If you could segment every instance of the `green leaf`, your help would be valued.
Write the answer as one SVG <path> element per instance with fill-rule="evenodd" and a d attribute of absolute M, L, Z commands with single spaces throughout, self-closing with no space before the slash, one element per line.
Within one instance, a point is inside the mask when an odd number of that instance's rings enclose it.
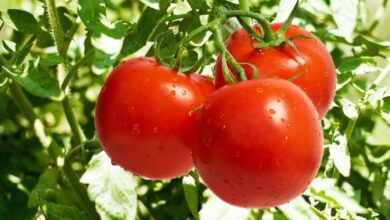
<path fill-rule="evenodd" d="M 341 135 L 339 134 L 334 138 L 334 142 L 332 144 L 328 145 L 330 154 L 329 156 L 333 161 L 337 169 L 342 175 L 347 177 L 350 175 L 351 165 L 351 160 L 347 147 L 347 140 L 345 135 Z"/>
<path fill-rule="evenodd" d="M 183 177 L 183 187 L 185 195 L 186 200 L 189 208 L 195 219 L 199 219 L 198 208 L 199 198 L 198 193 L 199 195 L 199 178 L 197 173 L 193 172 L 192 173 L 188 175 Z"/>
<path fill-rule="evenodd" d="M 49 202 L 46 202 L 42 207 L 44 215 L 45 215 L 46 219 L 55 220 L 66 220 L 71 219 L 84 220 L 88 219 L 88 218 L 85 212 L 79 209 L 75 206 L 70 206 L 57 204 Z"/>
<path fill-rule="evenodd" d="M 337 90 L 339 90 L 345 86 L 352 80 L 354 76 L 359 75 L 363 75 L 375 72 L 379 70 L 378 66 L 377 68 L 377 63 L 375 59 L 371 57 L 349 57 L 344 59 L 342 63 L 337 67 L 338 76 L 337 77 L 338 84 L 337 86 Z"/>
<path fill-rule="evenodd" d="M 368 210 L 362 207 L 359 202 L 354 199 L 350 197 L 344 192 L 339 189 L 336 185 L 336 179 L 330 179 L 316 178 L 313 182 L 309 191 L 309 195 L 314 197 L 319 200 L 327 203 L 330 207 L 335 208 L 343 208 L 350 211 L 357 213 L 368 213 Z"/>
<path fill-rule="evenodd" d="M 341 104 L 344 115 L 348 117 L 350 119 L 357 119 L 358 115 L 358 111 L 356 105 L 352 102 L 344 98 L 341 98 L 340 100 L 340 104 Z"/>
<path fill-rule="evenodd" d="M 47 56 L 42 58 L 39 63 L 43 66 L 48 67 L 54 66 L 64 62 L 64 58 L 58 54 L 48 54 Z"/>
<path fill-rule="evenodd" d="M 387 124 L 390 128 L 390 96 L 389 96 L 383 99 L 383 105 L 382 110 L 380 114 L 382 118 Z"/>
<path fill-rule="evenodd" d="M 8 78 L 7 78 L 5 73 L 2 71 L 0 71 L 0 93 L 6 93 L 8 88 Z"/>
<path fill-rule="evenodd" d="M 78 0 L 78 7 L 77 11 L 80 18 L 87 28 L 92 30 L 96 30 L 100 28 L 100 21 L 106 14 L 106 9 L 104 0 Z"/>
<path fill-rule="evenodd" d="M 9 10 L 1 12 L 1 19 L 8 25 L 14 29 L 23 33 L 36 35 L 37 34 L 41 31 L 41 29 L 37 21 L 33 15 L 28 12 L 22 10 L 14 9 L 9 9 Z"/>
<path fill-rule="evenodd" d="M 202 11 L 205 11 L 209 9 L 210 7 L 210 1 L 204 0 L 188 0 L 188 2 L 193 10 L 198 9 Z"/>
<path fill-rule="evenodd" d="M 331 0 L 330 2 L 330 6 L 332 13 L 332 15 L 335 21 L 338 28 L 338 29 L 347 40 L 352 40 L 352 36 L 355 29 L 358 13 L 358 0 Z"/>
<path fill-rule="evenodd" d="M 207 202 L 203 204 L 202 208 L 199 213 L 200 215 L 200 219 L 203 220 L 230 220 L 247 219 L 251 214 L 251 213 L 250 209 L 236 207 L 229 204 L 221 200 L 209 191 L 207 191 L 211 194 Z"/>
<path fill-rule="evenodd" d="M 11 41 L 5 40 L 2 41 L 2 42 L 4 49 L 5 49 L 10 53 L 14 53 L 16 50 L 16 43 Z"/>
<path fill-rule="evenodd" d="M 389 52 L 390 50 L 390 42 L 386 41 L 378 41 L 362 35 L 357 35 L 354 39 L 352 44 L 355 46 L 354 50 L 357 55 L 372 56 L 385 56 L 380 54 L 383 52 Z"/>
<path fill-rule="evenodd" d="M 14 71 L 4 67 L 3 68 L 11 79 L 17 83 L 25 89 L 32 94 L 40 97 L 47 98 L 58 101 L 63 99 L 64 95 L 60 88 L 58 81 L 53 77 L 44 69 L 30 62 L 28 67 L 22 73 Z"/>
<path fill-rule="evenodd" d="M 139 0 L 147 6 L 156 10 L 159 10 L 160 9 L 159 0 Z"/>
<path fill-rule="evenodd" d="M 110 37 L 115 39 L 119 39 L 123 38 L 129 27 L 129 23 L 122 21 L 118 21 L 112 24 L 108 20 L 106 17 L 106 8 L 104 0 L 78 0 L 78 13 L 82 21 L 87 28 L 92 32 L 94 36 L 98 37 L 102 34 Z"/>
<path fill-rule="evenodd" d="M 118 219 L 131 220 L 135 219 L 137 207 L 137 195 L 135 189 L 137 184 L 135 178 L 131 173 L 127 172 L 120 167 L 112 165 L 109 157 L 104 152 L 100 152 L 99 154 L 93 156 L 89 164 L 86 172 L 82 176 L 80 180 L 83 184 L 88 184 L 88 192 L 89 196 L 96 204 L 96 208 L 100 216 L 103 220 L 114 219 Z"/>
<path fill-rule="evenodd" d="M 166 15 L 165 8 L 158 11 L 154 9 L 147 7 L 143 12 L 138 22 L 136 27 L 125 37 L 121 53 L 126 56 L 132 54 L 137 51 L 144 46 L 150 37 L 156 25 L 161 18 Z"/>
<path fill-rule="evenodd" d="M 365 99 L 368 104 L 370 108 L 375 109 L 384 105 L 384 102 L 385 98 L 390 96 L 390 91 L 386 91 L 388 90 L 385 88 L 373 88 L 375 89 L 370 89 L 366 92 L 366 96 Z"/>
<path fill-rule="evenodd" d="M 320 212 L 314 207 L 307 203 L 302 197 L 299 197 L 289 202 L 278 207 L 283 213 L 285 216 L 292 220 L 298 219 L 301 220 L 308 220 L 323 219 L 324 215 L 323 214 L 319 216 L 318 215 Z"/>
<path fill-rule="evenodd" d="M 348 58 L 345 58 L 341 64 L 337 68 L 338 71 L 342 74 L 351 73 L 354 75 L 361 75 L 373 72 L 378 70 L 377 63 L 375 59 L 371 57 L 352 57 Z"/>
<path fill-rule="evenodd" d="M 34 207 L 38 205 L 39 204 L 40 194 L 54 189 L 57 183 L 56 181 L 58 173 L 58 169 L 56 168 L 50 168 L 46 170 L 40 175 L 40 176 L 36 185 L 32 191 L 30 192 L 28 200 L 28 207 Z"/>

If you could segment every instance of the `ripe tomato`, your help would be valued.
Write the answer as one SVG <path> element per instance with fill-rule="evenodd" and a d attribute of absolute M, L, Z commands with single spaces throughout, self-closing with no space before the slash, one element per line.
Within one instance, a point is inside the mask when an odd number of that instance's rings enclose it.
<path fill-rule="evenodd" d="M 200 135 L 200 145 L 196 145 L 193 151 L 194 164 L 204 182 L 218 197 L 231 204 L 242 207 L 257 208 L 273 207 L 285 203 L 299 195 L 305 190 L 318 171 L 322 156 L 322 131 L 318 114 L 314 106 L 304 92 L 291 82 L 280 79 L 257 79 L 237 83 L 223 87 L 210 96 L 199 113 L 201 130 Z"/>
<path fill-rule="evenodd" d="M 314 104 L 321 118 L 325 115 L 332 102 L 335 93 L 336 79 L 336 74 L 334 65 L 331 57 L 327 50 L 317 37 L 297 26 L 291 25 L 288 29 L 285 35 L 286 38 L 299 35 L 304 35 L 312 39 L 295 38 L 292 41 L 305 59 L 295 52 L 291 46 L 287 44 L 276 48 L 268 48 L 256 49 L 252 47 L 252 38 L 243 28 L 233 33 L 229 38 L 226 43 L 227 48 L 239 63 L 244 62 L 253 64 L 258 70 L 258 78 L 265 78 L 275 76 L 286 79 L 289 79 L 295 76 L 299 76 L 293 82 L 304 90 Z M 226 84 L 222 74 L 221 57 L 218 57 L 215 69 L 215 74 L 216 86 L 220 87 Z M 248 77 L 252 78 L 252 70 L 248 65 L 243 65 Z M 275 32 L 280 28 L 282 24 L 278 23 L 271 24 L 271 29 Z M 260 32 L 258 27 L 254 29 Z"/>
<path fill-rule="evenodd" d="M 213 84 L 209 81 L 205 81 L 199 76 L 189 76 L 159 65 L 153 58 L 134 58 L 123 62 L 114 69 L 103 86 L 97 102 L 95 122 L 97 135 L 112 162 L 137 175 L 152 179 L 164 179 L 177 177 L 184 174 L 194 167 L 191 156 L 191 149 L 196 142 L 197 122 L 192 111 L 203 103 L 207 97 L 213 90 Z M 199 80 L 195 82 L 194 77 Z"/>

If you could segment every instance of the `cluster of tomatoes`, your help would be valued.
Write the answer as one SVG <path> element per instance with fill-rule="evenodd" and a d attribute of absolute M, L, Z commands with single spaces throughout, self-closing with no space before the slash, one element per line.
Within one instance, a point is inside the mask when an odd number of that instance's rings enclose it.
<path fill-rule="evenodd" d="M 96 111 L 96 131 L 99 139 L 112 162 L 135 174 L 148 179 L 166 179 L 178 177 L 185 174 L 195 166 L 205 184 L 218 196 L 225 201 L 236 206 L 256 208 L 273 207 L 289 201 L 302 193 L 308 186 L 317 173 L 321 162 L 323 138 L 320 120 L 325 114 L 332 102 L 335 90 L 336 74 L 332 59 L 324 46 L 316 37 L 297 26 L 288 27 L 285 37 L 303 35 L 308 37 L 292 39 L 299 53 L 288 44 L 277 47 L 254 49 L 251 35 L 243 30 L 238 30 L 230 36 L 225 46 L 239 63 L 250 63 L 258 69 L 258 78 L 252 79 L 252 69 L 243 65 L 249 80 L 226 85 L 221 68 L 220 56 L 215 64 L 215 84 L 199 74 L 184 74 L 160 65 L 152 58 L 134 58 L 123 62 L 114 69 L 103 86 L 97 102 Z M 272 31 L 277 31 L 281 24 L 271 24 Z"/>

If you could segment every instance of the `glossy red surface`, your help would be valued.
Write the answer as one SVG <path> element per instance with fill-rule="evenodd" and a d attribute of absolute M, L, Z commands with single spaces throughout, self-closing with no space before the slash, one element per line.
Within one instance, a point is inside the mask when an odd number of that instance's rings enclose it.
<path fill-rule="evenodd" d="M 197 107 L 201 105 L 214 88 L 210 81 L 205 81 L 199 76 L 195 76 L 198 82 L 191 77 L 159 65 L 153 58 L 134 58 L 123 62 L 114 69 L 103 86 L 96 105 L 95 122 L 97 135 L 105 150 L 111 159 L 113 164 L 117 164 L 129 171 L 144 178 L 157 179 L 167 179 L 181 176 L 194 167 L 191 156 L 191 149 L 196 142 L 197 122 L 192 111 Z"/>
<path fill-rule="evenodd" d="M 195 166 L 206 185 L 219 197 L 229 203 L 237 206 L 253 208 L 264 208 L 277 206 L 287 202 L 301 194 L 308 186 L 318 171 L 323 153 L 322 145 L 323 141 L 322 131 L 319 118 L 315 108 L 303 91 L 289 81 L 280 79 L 256 79 L 225 86 L 213 93 L 205 103 L 199 114 L 201 130 L 200 145 L 196 145 L 193 152 Z"/>

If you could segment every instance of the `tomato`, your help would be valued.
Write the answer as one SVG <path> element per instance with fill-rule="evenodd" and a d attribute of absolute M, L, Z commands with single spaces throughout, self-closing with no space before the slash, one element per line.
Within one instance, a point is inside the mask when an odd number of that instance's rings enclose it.
<path fill-rule="evenodd" d="M 167 179 L 181 176 L 193 168 L 193 164 L 190 151 L 197 142 L 197 123 L 196 118 L 192 111 L 201 105 L 213 90 L 213 84 L 209 81 L 205 81 L 199 76 L 188 76 L 160 65 L 152 58 L 141 58 L 128 59 L 116 67 L 105 82 L 101 91 L 96 105 L 95 122 L 97 135 L 104 149 L 111 159 L 113 164 L 117 164 L 129 171 L 144 178 L 155 179 Z M 199 81 L 193 80 L 195 78 Z"/>
<path fill-rule="evenodd" d="M 321 118 L 325 115 L 333 100 L 335 94 L 336 78 L 335 68 L 331 56 L 327 50 L 317 37 L 301 28 L 292 24 L 288 29 L 285 35 L 286 38 L 299 35 L 303 35 L 312 38 L 310 39 L 296 38 L 292 40 L 301 54 L 301 56 L 288 44 L 275 48 L 268 48 L 256 49 L 252 47 L 252 37 L 243 29 L 238 30 L 229 37 L 226 43 L 227 48 L 239 63 L 245 62 L 253 64 L 257 69 L 259 74 L 258 78 L 278 77 L 288 79 L 298 76 L 293 82 L 304 90 L 314 104 Z M 218 57 L 215 69 L 215 77 L 217 88 L 226 84 L 222 74 L 221 57 Z M 242 65 L 246 71 L 248 78 L 252 78 L 252 68 L 246 65 Z M 270 24 L 272 30 L 275 32 L 283 25 L 279 23 Z M 258 27 L 254 28 L 260 32 Z"/>
<path fill-rule="evenodd" d="M 287 202 L 299 195 L 306 189 L 316 174 L 319 168 L 323 152 L 322 146 L 323 142 L 322 131 L 318 114 L 313 104 L 304 92 L 291 82 L 281 79 L 255 79 L 228 85 L 218 90 L 209 97 L 199 113 L 201 130 L 199 140 L 201 144 L 194 147 L 193 154 L 194 164 L 205 184 L 221 199 L 233 205 L 250 208 L 264 208 L 277 206 Z"/>

